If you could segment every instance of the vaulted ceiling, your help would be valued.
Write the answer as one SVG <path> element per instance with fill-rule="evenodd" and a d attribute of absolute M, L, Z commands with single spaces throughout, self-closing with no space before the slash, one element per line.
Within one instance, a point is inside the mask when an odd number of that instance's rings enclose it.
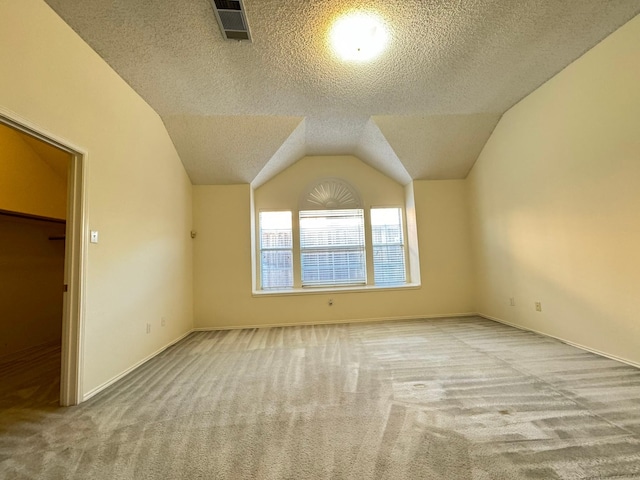
<path fill-rule="evenodd" d="M 639 0 L 353 0 L 243 0 L 253 42 L 228 41 L 222 37 L 209 0 L 46 0 L 49 5 L 159 113 L 194 184 L 262 183 L 306 155 L 354 155 L 404 185 L 413 179 L 440 179 L 465 178 L 502 114 L 516 103 L 628 20 L 640 13 Z M 336 57 L 328 46 L 328 28 L 339 15 L 354 9 L 378 13 L 391 33 L 388 48 L 370 63 L 347 63 Z"/>

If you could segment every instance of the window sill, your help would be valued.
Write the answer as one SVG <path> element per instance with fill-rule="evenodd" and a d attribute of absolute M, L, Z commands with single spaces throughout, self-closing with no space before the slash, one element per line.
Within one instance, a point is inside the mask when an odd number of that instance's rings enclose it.
<path fill-rule="evenodd" d="M 293 288 L 282 290 L 253 290 L 251 294 L 255 297 L 268 296 L 285 296 L 308 295 L 335 293 L 355 293 L 381 291 L 408 290 L 421 288 L 421 284 L 417 283 L 408 283 L 401 285 L 379 286 L 380 285 L 360 286 L 332 287 L 317 287 Z"/>

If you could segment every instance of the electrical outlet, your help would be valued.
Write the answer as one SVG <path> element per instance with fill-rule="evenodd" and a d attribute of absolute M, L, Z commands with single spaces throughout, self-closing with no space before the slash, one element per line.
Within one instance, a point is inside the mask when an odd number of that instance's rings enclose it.
<path fill-rule="evenodd" d="M 331 306 L 333 306 L 333 300 L 331 297 L 328 301 L 328 305 Z"/>
<path fill-rule="evenodd" d="M 149 323 L 147 323 L 146 329 L 146 333 L 149 334 L 150 334 L 151 330 L 151 324 Z"/>
<path fill-rule="evenodd" d="M 166 317 L 162 316 L 164 317 L 161 317 L 161 325 L 162 327 L 166 326 Z"/>
<path fill-rule="evenodd" d="M 515 306 L 516 305 L 515 300 L 515 298 L 514 297 L 510 297 L 509 301 L 509 305 L 511 306 Z"/>
<path fill-rule="evenodd" d="M 541 302 L 535 302 L 535 307 L 536 311 L 540 312 L 542 311 Z"/>

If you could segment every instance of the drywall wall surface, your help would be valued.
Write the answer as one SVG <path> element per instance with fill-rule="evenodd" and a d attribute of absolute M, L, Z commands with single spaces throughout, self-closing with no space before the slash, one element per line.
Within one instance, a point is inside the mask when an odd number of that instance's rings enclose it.
<path fill-rule="evenodd" d="M 640 279 L 640 106 L 640 17 L 636 17 L 519 103 L 504 115 L 468 177 L 471 222 L 475 255 L 477 300 L 479 312 L 640 364 L 640 304 L 637 299 Z M 541 311 L 536 311 L 535 302 L 541 302 Z M 516 306 L 509 306 L 511 296 Z"/>
<path fill-rule="evenodd" d="M 363 162 L 355 156 L 306 156 L 255 190 L 254 194 L 256 210 L 267 209 L 273 210 L 298 208 L 299 202 L 302 198 L 306 198 L 309 190 L 323 180 L 336 178 L 346 182 L 358 192 L 363 208 L 367 209 L 373 206 L 400 206 L 404 204 L 405 198 L 404 187 Z"/>
<path fill-rule="evenodd" d="M 11 217 L 0 214 L 0 357 L 12 354 L 28 348 L 54 341 L 60 342 L 62 325 L 62 311 L 64 268 L 64 242 L 65 224 Z"/>
<path fill-rule="evenodd" d="M 431 311 L 435 305 L 435 311 L 444 310 L 444 306 L 459 304 L 459 312 L 475 312 L 475 306 L 473 302 L 473 292 L 474 288 L 468 213 L 467 185 L 465 180 L 435 180 L 433 181 L 413 181 L 419 249 L 422 289 Z"/>
<path fill-rule="evenodd" d="M 414 190 L 420 254 L 422 284 L 420 288 L 401 290 L 323 293 L 296 295 L 252 295 L 251 254 L 251 191 L 249 185 L 211 186 L 194 186 L 194 227 L 198 232 L 194 247 L 195 327 L 234 327 L 250 325 L 296 324 L 442 315 L 472 312 L 474 307 L 470 302 L 472 286 L 467 210 L 466 186 L 463 180 L 414 182 Z M 404 198 L 404 189 L 400 187 L 400 196 Z M 333 306 L 328 305 L 329 298 L 333 299 Z"/>
<path fill-rule="evenodd" d="M 32 215 L 61 219 L 66 218 L 67 180 L 66 170 L 62 172 L 56 172 L 46 161 L 24 138 L 24 134 L 0 123 L 0 210 L 24 213 Z M 70 159 L 70 154 L 60 153 Z"/>
<path fill-rule="evenodd" d="M 414 186 L 413 181 L 405 186 L 405 204 L 407 241 L 409 265 L 408 280 L 413 283 L 421 283 L 420 274 L 419 244 L 418 237 L 418 230 L 416 214 Z"/>
<path fill-rule="evenodd" d="M 88 228 L 99 231 L 99 244 L 88 244 L 85 312 L 83 389 L 85 393 L 96 389 L 190 330 L 192 326 L 192 292 L 191 185 L 173 145 L 159 116 L 85 43 L 42 0 L 0 1 L 0 64 L 11 67 L 11 75 L 0 75 L 0 109 L 10 112 L 86 152 Z"/>
<path fill-rule="evenodd" d="M 197 233 L 194 243 L 194 323 L 196 327 L 230 324 L 248 324 L 259 323 L 261 313 L 254 311 L 252 294 L 251 257 L 250 187 L 248 183 L 240 185 L 208 186 L 194 186 L 193 210 L 194 220 L 194 228 Z"/>

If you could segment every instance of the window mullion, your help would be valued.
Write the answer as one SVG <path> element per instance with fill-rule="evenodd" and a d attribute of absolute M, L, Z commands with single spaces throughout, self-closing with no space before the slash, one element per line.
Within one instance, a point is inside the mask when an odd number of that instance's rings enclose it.
<path fill-rule="evenodd" d="M 371 215 L 369 209 L 365 213 L 365 244 L 366 266 L 367 266 L 366 273 L 366 285 L 374 285 L 374 268 L 373 245 L 373 238 L 371 220 Z M 371 248 L 366 248 L 367 244 L 371 246 Z"/>
<path fill-rule="evenodd" d="M 301 255 L 300 236 L 300 232 L 299 211 L 298 214 L 294 215 L 292 221 L 293 243 L 293 284 L 294 288 L 302 288 L 301 271 Z"/>

